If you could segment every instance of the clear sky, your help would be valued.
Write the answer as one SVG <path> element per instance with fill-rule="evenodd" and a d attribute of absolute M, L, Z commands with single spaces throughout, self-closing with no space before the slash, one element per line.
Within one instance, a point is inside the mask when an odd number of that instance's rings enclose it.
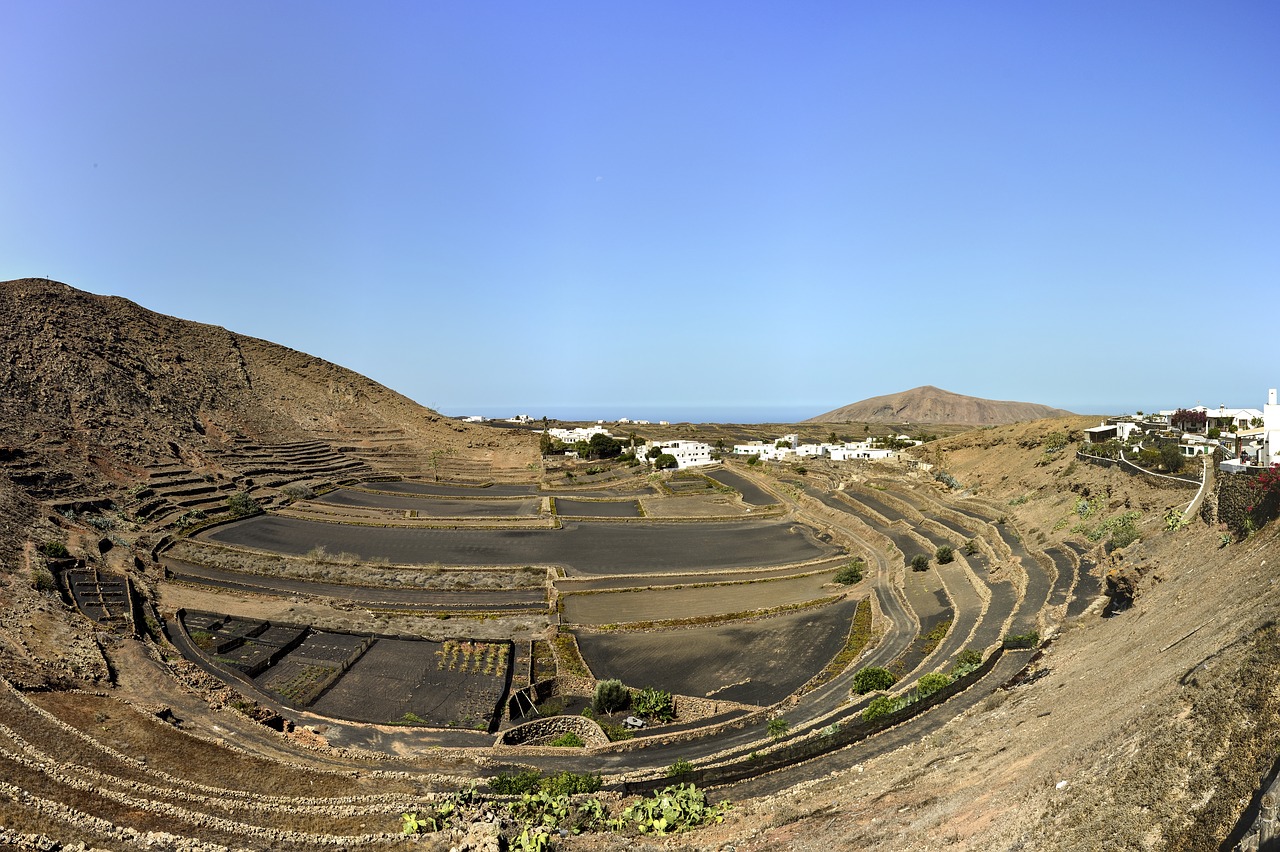
<path fill-rule="evenodd" d="M 867 397 L 930 384 L 973 396 L 1036 402 L 1087 412 L 1217 404 L 1260 407 L 1280 372 L 1280 3 L 1259 2 L 641 2 L 79 2 L 0 0 L 0 279 L 43 276 L 303 350 L 359 371 L 447 414 L 587 412 L 658 419 L 668 410 L 787 409 L 806 417 Z"/>

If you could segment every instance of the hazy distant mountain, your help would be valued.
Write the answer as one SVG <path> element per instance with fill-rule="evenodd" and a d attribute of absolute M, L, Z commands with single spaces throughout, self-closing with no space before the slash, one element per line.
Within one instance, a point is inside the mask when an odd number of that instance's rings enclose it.
<path fill-rule="evenodd" d="M 1072 412 L 1034 403 L 990 400 L 957 394 L 931 386 L 923 386 L 908 391 L 866 399 L 811 418 L 803 422 L 861 422 L 943 424 L 957 424 L 981 426 L 1006 424 L 1052 417 L 1069 416 Z"/>

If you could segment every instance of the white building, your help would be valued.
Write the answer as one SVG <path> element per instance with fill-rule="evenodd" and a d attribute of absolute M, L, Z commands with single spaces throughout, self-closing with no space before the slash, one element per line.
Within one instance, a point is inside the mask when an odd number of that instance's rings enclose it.
<path fill-rule="evenodd" d="M 693 441 L 679 440 L 661 443 L 661 452 L 673 456 L 676 460 L 678 469 L 707 465 L 714 463 L 712 457 L 713 447 L 705 443 Z"/>
<path fill-rule="evenodd" d="M 830 456 L 833 461 L 844 461 L 864 459 L 886 459 L 898 457 L 898 451 L 885 448 L 872 447 L 869 442 L 845 444 L 830 451 Z"/>
<path fill-rule="evenodd" d="M 594 434 L 602 434 L 612 437 L 606 428 L 599 426 L 589 426 L 570 429 L 556 428 L 550 428 L 546 430 L 551 437 L 567 444 L 572 444 L 578 441 L 589 441 Z"/>
<path fill-rule="evenodd" d="M 1268 390 L 1268 399 L 1262 414 L 1262 437 L 1258 463 L 1267 466 L 1280 463 L 1280 406 L 1277 402 L 1277 390 L 1273 388 Z"/>

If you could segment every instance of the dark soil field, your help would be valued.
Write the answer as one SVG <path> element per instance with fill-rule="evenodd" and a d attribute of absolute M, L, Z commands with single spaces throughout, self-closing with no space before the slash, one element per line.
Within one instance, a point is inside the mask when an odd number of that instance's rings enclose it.
<path fill-rule="evenodd" d="M 590 590 L 612 590 L 646 588 L 656 588 L 705 583 L 711 581 L 728 582 L 775 579 L 821 570 L 834 570 L 848 563 L 848 557 L 841 556 L 804 565 L 756 570 L 721 572 L 714 576 L 696 573 L 685 574 L 673 573 L 644 576 L 563 578 L 556 581 L 557 588 L 564 594 Z"/>
<path fill-rule="evenodd" d="M 770 505 L 778 502 L 777 498 L 747 478 L 733 471 L 725 469 L 719 469 L 705 472 L 707 476 L 721 483 L 738 491 L 745 503 L 755 506 L 761 506 Z"/>
<path fill-rule="evenodd" d="M 362 508 L 379 508 L 415 511 L 424 516 L 437 517 L 474 517 L 535 516 L 540 512 L 541 498 L 515 499 L 493 499 L 479 500 L 463 498 L 434 499 L 424 495 L 419 496 L 391 494 L 349 489 L 338 489 L 314 499 L 312 502 L 336 506 Z"/>
<path fill-rule="evenodd" d="M 555 503 L 557 515 L 566 516 L 601 517 L 641 517 L 639 502 L 634 500 L 624 501 L 600 501 L 578 500 L 565 497 L 557 497 Z"/>
<path fill-rule="evenodd" d="M 440 563 L 446 565 L 561 565 L 575 573 L 666 572 L 778 565 L 800 562 L 831 554 L 835 548 L 817 541 L 808 528 L 785 521 L 733 522 L 669 524 L 655 523 L 625 524 L 566 522 L 561 531 L 497 530 L 455 530 L 388 528 L 333 524 L 265 514 L 219 527 L 202 535 L 210 541 L 289 554 L 303 554 L 320 545 L 330 552 L 350 552 L 365 560 L 384 558 L 397 563 Z"/>
<path fill-rule="evenodd" d="M 285 596 L 301 595 L 318 596 L 382 608 L 441 610 L 468 609 L 501 610 L 538 608 L 545 603 L 545 593 L 539 588 L 504 590 L 452 590 L 361 586 L 286 577 L 276 577 L 244 573 L 166 559 L 166 566 L 178 581 L 234 590 Z"/>
<path fill-rule="evenodd" d="M 644 632 L 579 633 L 577 638 L 584 657 L 597 678 L 617 677 L 633 688 L 652 686 L 678 694 L 709 697 L 750 704 L 768 705 L 784 699 L 825 666 L 845 644 L 857 601 L 850 599 L 823 607 L 739 624 Z"/>
<path fill-rule="evenodd" d="M 535 496 L 539 493 L 537 485 L 497 484 L 485 486 L 464 486 L 406 480 L 400 481 L 378 481 L 358 483 L 355 487 L 369 490 L 402 494 L 455 497 L 520 497 Z"/>
<path fill-rule="evenodd" d="M 1038 614 L 1048 599 L 1053 578 L 1050 572 L 1028 553 L 1019 536 L 1011 529 L 1005 525 L 997 525 L 998 531 L 1026 572 L 1027 582 L 1024 594 L 1024 599 L 1015 613 L 1015 617 L 1010 629 L 1010 633 L 1023 634 L 1038 629 Z"/>
<path fill-rule="evenodd" d="M 680 588 L 609 592 L 594 594 L 569 595 L 564 600 L 563 618 L 568 623 L 591 625 L 690 618 L 753 611 L 816 599 L 836 593 L 836 589 L 826 585 L 832 582 L 834 570 L 809 576 L 731 585 L 709 585 Z"/>
<path fill-rule="evenodd" d="M 1093 574 L 1096 565 L 1093 559 L 1085 555 L 1085 550 L 1082 546 L 1068 543 L 1077 554 L 1079 559 L 1072 599 L 1068 605 L 1067 612 L 1067 618 L 1077 617 L 1082 614 L 1102 592 L 1104 585 L 1102 578 Z"/>
<path fill-rule="evenodd" d="M 378 723 L 428 724 L 441 727 L 489 728 L 496 708 L 505 694 L 510 647 L 507 643 L 429 642 L 406 640 L 378 639 L 332 687 L 310 706 L 313 711 L 337 718 Z"/>

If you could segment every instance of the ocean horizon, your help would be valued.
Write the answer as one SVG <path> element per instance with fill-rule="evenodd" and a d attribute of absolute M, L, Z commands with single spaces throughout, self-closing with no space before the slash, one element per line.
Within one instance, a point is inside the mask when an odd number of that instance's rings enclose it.
<path fill-rule="evenodd" d="M 522 406 L 506 407 L 484 406 L 447 413 L 452 417 L 481 416 L 491 419 L 506 419 L 523 414 L 539 421 L 544 415 L 547 419 L 577 422 L 593 422 L 601 420 L 611 424 L 625 417 L 631 421 L 646 420 L 656 424 L 661 421 L 672 423 L 733 423 L 750 424 L 773 423 L 797 423 L 831 410 L 838 406 L 802 405 L 759 406 L 678 406 L 640 405 L 558 406 L 552 405 L 539 408 Z"/>

